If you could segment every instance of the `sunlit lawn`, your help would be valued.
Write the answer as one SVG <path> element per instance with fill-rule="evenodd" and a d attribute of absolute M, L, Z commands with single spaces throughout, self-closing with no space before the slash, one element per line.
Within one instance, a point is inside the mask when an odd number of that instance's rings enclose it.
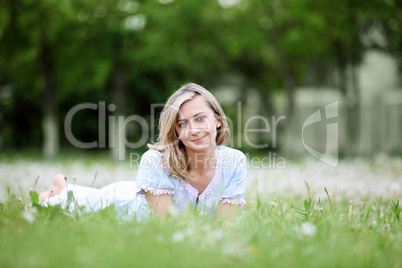
<path fill-rule="evenodd" d="M 273 204 L 251 203 L 244 209 L 236 222 L 231 225 L 209 222 L 189 216 L 164 222 L 153 221 L 140 223 L 115 219 L 113 208 L 101 211 L 91 216 L 80 216 L 63 211 L 59 207 L 43 208 L 26 208 L 25 202 L 12 194 L 0 207 L 0 267 L 28 267 L 81 266 L 100 267 L 123 266 L 213 266 L 218 267 L 222 266 L 239 267 L 256 265 L 278 267 L 401 267 L 402 233 L 400 218 L 401 205 L 397 202 L 384 202 L 380 200 L 373 200 L 360 206 L 356 206 L 347 202 L 323 203 L 311 197 L 304 200 L 279 200 Z"/>
<path fill-rule="evenodd" d="M 189 214 L 177 219 L 160 222 L 153 220 L 146 222 L 132 222 L 116 219 L 114 209 L 110 208 L 92 215 L 80 215 L 66 212 L 59 207 L 28 207 L 29 199 L 27 194 L 11 190 L 0 205 L 0 267 L 125 267 L 129 266 L 214 267 L 370 267 L 402 267 L 402 246 L 401 203 L 396 199 L 361 196 L 361 202 L 355 202 L 347 198 L 335 197 L 331 188 L 327 188 L 328 196 L 324 189 L 325 199 L 308 190 L 309 185 L 303 185 L 304 196 L 292 196 L 279 194 L 268 201 L 259 193 L 254 199 L 248 199 L 247 205 L 240 211 L 237 221 L 228 225 L 221 222 L 209 222 L 199 217 Z M 36 178 L 29 178 L 29 183 L 33 185 Z M 74 161 L 68 158 L 65 163 Z"/>

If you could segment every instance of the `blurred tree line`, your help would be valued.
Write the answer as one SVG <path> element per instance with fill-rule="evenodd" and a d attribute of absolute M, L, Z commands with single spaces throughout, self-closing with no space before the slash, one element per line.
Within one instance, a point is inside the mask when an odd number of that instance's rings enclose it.
<path fill-rule="evenodd" d="M 4 149 L 42 148 L 45 155 L 56 155 L 60 147 L 72 148 L 64 134 L 63 125 L 66 114 L 71 108 L 80 103 L 105 101 L 116 105 L 116 109 L 106 115 L 137 115 L 149 117 L 151 103 L 163 103 L 173 90 L 177 89 L 183 82 L 193 81 L 209 88 L 219 84 L 226 75 L 241 77 L 242 97 L 247 97 L 246 89 L 252 87 L 259 91 L 265 104 L 263 114 L 272 115 L 278 113 L 278 106 L 273 100 L 273 94 L 283 91 L 286 96 L 285 115 L 292 116 L 295 88 L 306 83 L 306 72 L 312 69 L 314 83 L 318 84 L 327 82 L 325 74 L 334 70 L 339 76 L 335 86 L 341 90 L 351 108 L 359 106 L 359 91 L 353 72 L 359 64 L 366 49 L 379 49 L 391 54 L 402 63 L 402 2 L 398 0 L 328 0 L 324 1 L 312 0 L 289 1 L 281 0 L 219 0 L 207 1 L 185 0 L 118 1 L 104 0 L 1 0 L 0 6 L 0 146 Z M 72 128 L 77 139 L 88 142 L 98 139 L 98 110 L 88 110 L 76 114 Z M 387 41 L 386 46 L 361 38 L 374 28 L 380 29 Z M 117 129 L 106 136 L 118 139 L 123 133 Z"/>

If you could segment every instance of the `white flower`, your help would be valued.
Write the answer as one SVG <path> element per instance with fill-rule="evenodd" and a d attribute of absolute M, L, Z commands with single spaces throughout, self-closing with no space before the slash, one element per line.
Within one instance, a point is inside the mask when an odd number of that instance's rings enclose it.
<path fill-rule="evenodd" d="M 34 222 L 35 218 L 36 209 L 34 210 L 27 210 L 22 212 L 22 217 L 30 224 L 32 224 Z"/>
<path fill-rule="evenodd" d="M 214 236 L 216 240 L 221 240 L 223 238 L 223 234 L 222 230 L 218 229 L 214 231 Z"/>
<path fill-rule="evenodd" d="M 391 224 L 387 224 L 385 225 L 384 226 L 386 231 L 389 231 L 391 226 L 389 225 Z"/>
<path fill-rule="evenodd" d="M 185 235 L 190 236 L 192 236 L 194 232 L 193 233 L 193 228 L 189 227 L 184 231 Z"/>
<path fill-rule="evenodd" d="M 185 237 L 185 234 L 183 232 L 177 231 L 179 232 L 175 232 L 172 237 L 173 242 L 177 243 L 178 242 L 182 241 Z"/>
<path fill-rule="evenodd" d="M 223 254 L 235 256 L 243 256 L 246 252 L 246 248 L 238 241 L 232 240 L 224 245 L 222 249 Z"/>
<path fill-rule="evenodd" d="M 205 232 L 209 232 L 211 230 L 211 226 L 209 224 L 205 224 L 202 226 L 202 230 Z"/>
<path fill-rule="evenodd" d="M 302 223 L 300 231 L 302 235 L 308 236 L 312 236 L 316 235 L 317 231 L 317 227 L 313 224 L 308 222 Z"/>
<path fill-rule="evenodd" d="M 179 215 L 179 214 L 178 210 L 174 207 L 169 207 L 166 212 L 169 217 L 173 218 L 177 218 Z"/>

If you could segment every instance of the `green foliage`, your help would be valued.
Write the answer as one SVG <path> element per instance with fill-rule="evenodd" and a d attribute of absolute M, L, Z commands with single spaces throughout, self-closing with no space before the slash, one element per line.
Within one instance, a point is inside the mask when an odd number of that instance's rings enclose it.
<path fill-rule="evenodd" d="M 67 197 L 66 208 L 68 209 L 73 201 L 74 196 L 73 195 L 73 190 L 72 192 L 71 190 L 67 192 Z"/>
<path fill-rule="evenodd" d="M 395 201 L 391 201 L 390 206 L 390 208 L 392 212 L 399 222 L 400 219 L 400 216 L 402 209 L 399 203 L 399 200 Z"/>
<path fill-rule="evenodd" d="M 326 187 L 324 187 L 324 189 L 327 195 L 329 204 L 329 209 L 331 213 L 332 211 L 332 202 L 330 196 Z"/>
<path fill-rule="evenodd" d="M 310 188 L 307 182 L 305 180 L 305 185 L 307 189 L 308 197 L 303 200 L 303 206 L 302 208 L 298 208 L 293 205 L 292 206 L 299 215 L 301 215 L 304 220 L 308 222 L 309 221 L 316 215 L 318 211 L 322 210 L 321 206 L 320 208 L 321 201 L 315 197 L 310 195 Z"/>
<path fill-rule="evenodd" d="M 43 94 L 50 81 L 54 88 L 52 104 L 58 112 L 60 129 L 67 112 L 78 103 L 103 101 L 112 102 L 120 85 L 125 103 L 124 114 L 149 115 L 150 103 L 159 103 L 165 101 L 170 91 L 187 81 L 193 81 L 211 88 L 220 83 L 227 74 L 239 76 L 245 87 L 254 87 L 269 99 L 275 91 L 285 91 L 289 104 L 292 99 L 292 88 L 303 85 L 307 70 L 318 61 L 327 68 L 317 68 L 315 82 L 320 82 L 328 75 L 317 69 L 344 70 L 348 64 L 355 65 L 359 64 L 366 49 L 379 46 L 374 43 L 364 44 L 361 37 L 377 26 L 385 36 L 388 45 L 381 48 L 401 59 L 401 32 L 400 5 L 398 1 L 363 1 L 359 0 L 323 1 L 313 0 L 293 1 L 259 0 L 235 1 L 232 6 L 225 1 L 136 1 L 86 0 L 56 1 L 6 0 L 0 2 L 0 101 L 1 109 L 0 120 L 7 120 L 0 129 L 4 147 L 17 149 L 28 146 L 38 147 L 43 136 L 37 122 L 43 115 Z M 78 138 L 93 140 L 98 134 L 96 120 L 91 124 L 77 117 L 74 132 Z M 277 111 L 273 104 L 268 106 L 272 114 Z"/>
<path fill-rule="evenodd" d="M 39 201 L 39 194 L 35 191 L 31 190 L 29 193 L 30 198 L 33 203 L 38 203 Z"/>
<path fill-rule="evenodd" d="M 303 208 L 295 208 L 296 212 L 301 215 L 304 219 L 306 221 L 310 221 L 312 217 L 314 217 L 317 211 L 317 209 L 319 202 L 315 197 L 309 197 L 303 200 Z"/>

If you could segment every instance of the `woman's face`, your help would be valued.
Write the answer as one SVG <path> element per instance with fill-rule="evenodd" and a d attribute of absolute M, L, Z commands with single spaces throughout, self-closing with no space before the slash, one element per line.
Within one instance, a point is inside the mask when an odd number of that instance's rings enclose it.
<path fill-rule="evenodd" d="M 176 129 L 178 136 L 188 150 L 189 149 L 195 151 L 204 151 L 212 146 L 216 146 L 216 137 L 217 133 L 216 130 L 221 126 L 221 122 L 217 118 L 215 114 L 203 97 L 197 96 L 181 105 L 176 122 Z"/>

